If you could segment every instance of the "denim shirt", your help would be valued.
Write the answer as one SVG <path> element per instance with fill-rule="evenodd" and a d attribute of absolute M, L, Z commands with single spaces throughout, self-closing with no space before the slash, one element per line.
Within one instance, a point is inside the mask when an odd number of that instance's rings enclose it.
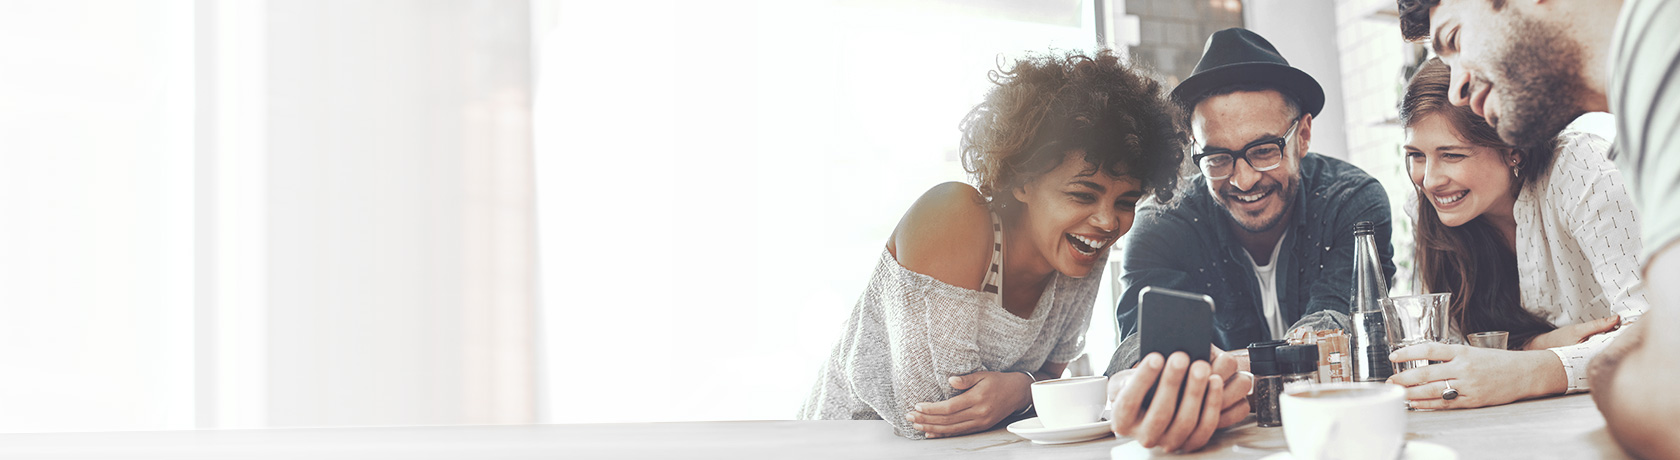
<path fill-rule="evenodd" d="M 1243 348 L 1255 342 L 1272 339 L 1259 298 L 1260 288 L 1246 251 L 1233 234 L 1233 222 L 1227 210 L 1213 199 L 1204 175 L 1196 175 L 1178 198 L 1164 204 L 1152 199 L 1139 205 L 1133 227 L 1121 240 L 1121 276 L 1118 287 L 1123 294 L 1116 308 L 1120 337 L 1133 344 L 1138 330 L 1138 295 L 1145 286 L 1156 286 L 1209 295 L 1215 301 L 1213 344 L 1226 351 Z M 1360 221 L 1374 222 L 1377 247 L 1385 276 L 1391 280 L 1396 270 L 1392 260 L 1390 205 L 1381 184 L 1357 167 L 1337 159 L 1309 153 L 1302 158 L 1293 215 L 1276 261 L 1275 277 L 1279 314 L 1286 325 L 1331 321 L 1338 327 L 1347 330 L 1353 274 L 1353 226 Z M 1123 345 L 1113 365 L 1131 367 L 1139 357 Z"/>

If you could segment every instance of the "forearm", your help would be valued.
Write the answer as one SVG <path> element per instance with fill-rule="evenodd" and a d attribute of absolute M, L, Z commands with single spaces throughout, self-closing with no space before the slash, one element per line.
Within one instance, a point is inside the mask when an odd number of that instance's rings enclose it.
<path fill-rule="evenodd" d="M 1103 374 L 1111 377 L 1123 370 L 1133 368 L 1142 358 L 1140 351 L 1140 336 L 1134 334 L 1131 336 L 1123 338 L 1110 359 L 1109 365 Z"/>
<path fill-rule="evenodd" d="M 1564 392 L 1573 393 L 1591 390 L 1591 381 L 1589 377 L 1589 369 L 1591 360 L 1601 353 L 1623 333 L 1623 329 L 1619 329 L 1589 337 L 1579 344 L 1567 346 L 1549 348 L 1548 351 L 1552 352 L 1565 374 L 1565 387 Z"/>
<path fill-rule="evenodd" d="M 1311 326 L 1319 330 L 1329 330 L 1333 329 L 1348 330 L 1352 328 L 1351 319 L 1346 312 L 1327 308 L 1311 311 L 1309 306 L 1309 312 L 1289 328 L 1290 332 L 1300 326 Z"/>
<path fill-rule="evenodd" d="M 917 404 L 944 401 L 960 393 L 949 383 L 949 378 L 982 370 L 978 341 L 978 309 L 951 293 L 929 288 L 920 296 L 907 296 L 901 301 L 883 303 L 881 323 L 861 323 L 850 341 L 854 347 L 848 357 L 852 392 L 881 418 L 892 424 L 897 435 L 913 439 L 923 438 L 925 434 L 912 428 L 905 417 Z"/>
<path fill-rule="evenodd" d="M 1569 388 L 1569 377 L 1564 366 L 1564 362 L 1559 355 L 1550 350 L 1514 351 L 1526 365 L 1527 371 L 1509 377 L 1523 380 L 1527 388 L 1520 399 L 1537 398 L 1565 393 Z"/>

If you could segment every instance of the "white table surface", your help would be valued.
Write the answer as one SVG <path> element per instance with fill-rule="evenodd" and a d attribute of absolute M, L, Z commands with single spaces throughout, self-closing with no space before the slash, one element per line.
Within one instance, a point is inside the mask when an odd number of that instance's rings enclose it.
<path fill-rule="evenodd" d="M 342 458 L 443 459 L 782 458 L 794 459 L 843 458 L 974 458 L 1105 459 L 1115 447 L 1131 441 L 1112 437 L 1066 445 L 1036 445 L 1001 429 L 963 437 L 917 441 L 900 439 L 881 421 L 752 421 L 622 424 L 400 427 L 12 434 L 0 434 L 0 458 L 57 459 L 338 459 Z M 1466 460 L 1505 458 L 1629 458 L 1611 439 L 1589 395 L 1573 395 L 1482 409 L 1408 413 L 1408 438 L 1448 446 Z M 1191 455 L 1167 457 L 1198 459 L 1257 459 L 1285 449 L 1281 428 L 1259 428 L 1249 421 L 1218 434 L 1214 445 Z"/>

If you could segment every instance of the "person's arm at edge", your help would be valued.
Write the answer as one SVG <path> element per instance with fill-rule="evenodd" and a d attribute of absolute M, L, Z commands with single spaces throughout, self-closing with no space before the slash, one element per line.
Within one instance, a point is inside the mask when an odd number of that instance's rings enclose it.
<path fill-rule="evenodd" d="M 1644 271 L 1650 310 L 1590 362 L 1589 371 L 1593 398 L 1606 423 L 1608 432 L 1628 453 L 1637 458 L 1680 458 L 1680 396 L 1672 391 L 1673 382 L 1680 380 L 1680 354 L 1672 352 L 1680 349 L 1680 316 L 1676 316 L 1676 299 L 1680 299 L 1680 265 L 1680 244 L 1670 244 L 1653 254 Z M 1669 280 L 1669 282 L 1648 283 L 1651 280 Z"/>

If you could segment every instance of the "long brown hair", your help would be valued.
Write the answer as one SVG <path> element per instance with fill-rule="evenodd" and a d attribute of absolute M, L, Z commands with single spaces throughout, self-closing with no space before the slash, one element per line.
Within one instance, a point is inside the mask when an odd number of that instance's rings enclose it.
<path fill-rule="evenodd" d="M 1425 292 L 1451 292 L 1452 296 L 1448 314 L 1462 333 L 1496 330 L 1509 331 L 1509 348 L 1521 348 L 1538 335 L 1554 329 L 1550 323 L 1522 307 L 1519 292 L 1516 255 L 1484 215 L 1457 227 L 1449 227 L 1442 222 L 1425 191 L 1419 186 L 1416 191 L 1418 203 L 1415 233 L 1417 265 Z M 1437 58 L 1423 64 L 1410 81 L 1401 108 L 1401 122 L 1409 129 L 1427 116 L 1439 116 L 1449 122 L 1458 137 L 1476 146 L 1495 148 L 1504 153 L 1517 150 L 1501 141 L 1496 130 L 1467 107 L 1452 105 L 1448 99 L 1450 68 Z M 1552 152 L 1546 151 L 1537 155 L 1521 152 L 1524 160 L 1513 183 L 1513 194 L 1528 181 L 1544 173 L 1551 162 Z"/>

